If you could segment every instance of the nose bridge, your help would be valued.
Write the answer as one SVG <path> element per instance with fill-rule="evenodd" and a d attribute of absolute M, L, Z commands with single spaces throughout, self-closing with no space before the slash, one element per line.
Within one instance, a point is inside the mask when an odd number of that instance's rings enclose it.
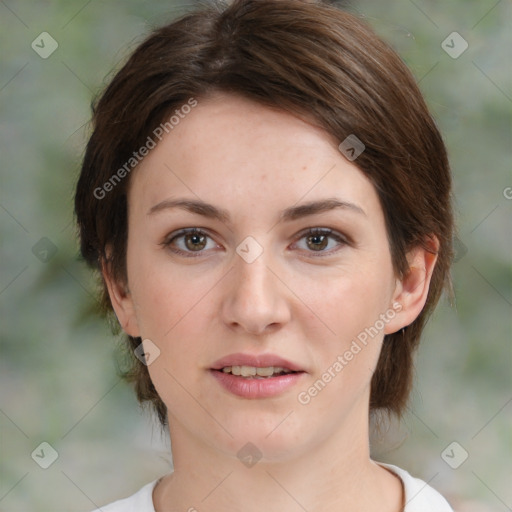
<path fill-rule="evenodd" d="M 235 287 L 235 291 L 239 291 L 243 294 L 247 293 L 249 297 L 256 299 L 269 299 L 272 294 L 269 288 L 273 286 L 269 278 L 271 273 L 268 267 L 268 256 L 262 254 L 255 260 L 250 263 L 241 258 L 237 261 L 234 276 L 237 281 L 237 285 Z"/>
<path fill-rule="evenodd" d="M 270 251 L 261 251 L 256 255 L 255 246 L 250 241 L 246 244 L 242 243 L 238 246 L 233 269 L 228 293 L 224 300 L 223 309 L 224 320 L 232 326 L 237 326 L 253 333 L 262 333 L 269 326 L 284 323 L 289 317 L 288 305 L 280 282 L 270 269 L 273 265 Z"/>
<path fill-rule="evenodd" d="M 234 279 L 238 282 L 236 288 L 243 292 L 248 291 L 251 296 L 256 297 L 262 296 L 269 291 L 267 288 L 271 283 L 268 282 L 269 272 L 268 265 L 272 265 L 271 258 L 271 251 L 267 246 L 266 250 L 254 237 L 248 236 L 236 248 Z"/>

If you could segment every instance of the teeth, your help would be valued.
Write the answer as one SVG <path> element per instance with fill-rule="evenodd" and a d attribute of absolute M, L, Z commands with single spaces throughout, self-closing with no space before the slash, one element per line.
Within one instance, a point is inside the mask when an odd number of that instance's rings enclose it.
<path fill-rule="evenodd" d="M 263 377 L 267 377 L 272 376 L 275 370 L 274 367 L 268 367 L 266 368 L 257 368 L 256 371 L 257 375 Z"/>
<path fill-rule="evenodd" d="M 257 374 L 257 369 L 254 367 L 245 366 L 241 366 L 241 376 L 245 377 L 254 376 Z"/>
<path fill-rule="evenodd" d="M 226 373 L 230 373 L 237 376 L 248 377 L 269 377 L 274 375 L 283 373 L 288 374 L 293 372 L 282 367 L 267 367 L 259 368 L 261 367 L 239 366 L 233 366 L 231 367 L 226 367 L 222 368 L 222 372 Z"/>

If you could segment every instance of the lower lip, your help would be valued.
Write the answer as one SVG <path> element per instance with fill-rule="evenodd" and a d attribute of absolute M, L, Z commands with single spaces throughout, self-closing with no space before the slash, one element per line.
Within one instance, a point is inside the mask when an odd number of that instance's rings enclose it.
<path fill-rule="evenodd" d="M 211 373 L 224 389 L 237 396 L 249 399 L 267 398 L 276 396 L 293 387 L 301 378 L 304 372 L 291 373 L 278 376 L 259 379 L 255 378 L 247 378 L 216 370 L 212 370 Z"/>

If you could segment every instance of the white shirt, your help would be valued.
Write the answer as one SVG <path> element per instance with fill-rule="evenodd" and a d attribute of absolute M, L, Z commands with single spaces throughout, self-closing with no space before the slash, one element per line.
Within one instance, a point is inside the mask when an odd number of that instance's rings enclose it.
<path fill-rule="evenodd" d="M 378 464 L 388 469 L 394 473 L 402 480 L 405 494 L 405 508 L 403 512 L 453 512 L 453 510 L 445 499 L 436 491 L 422 480 L 413 477 L 406 471 L 395 466 L 387 464 L 380 463 Z M 92 512 L 155 512 L 152 498 L 153 490 L 159 480 L 155 480 L 141 488 L 138 492 L 128 498 L 122 499 L 94 511 Z"/>

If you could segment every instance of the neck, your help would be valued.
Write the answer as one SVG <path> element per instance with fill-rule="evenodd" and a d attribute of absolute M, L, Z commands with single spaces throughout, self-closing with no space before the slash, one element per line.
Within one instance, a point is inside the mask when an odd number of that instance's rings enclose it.
<path fill-rule="evenodd" d="M 263 458 L 249 468 L 235 456 L 224 453 L 217 448 L 201 442 L 170 418 L 173 452 L 174 472 L 163 479 L 156 488 L 153 496 L 156 512 L 179 510 L 210 512 L 221 510 L 228 512 L 243 510 L 247 512 L 265 511 L 296 512 L 303 510 L 310 512 L 318 512 L 326 510 L 358 510 L 388 512 L 397 512 L 401 510 L 402 492 L 400 480 L 372 461 L 369 455 L 367 413 L 322 442 L 307 448 L 300 454 L 274 461 Z"/>

